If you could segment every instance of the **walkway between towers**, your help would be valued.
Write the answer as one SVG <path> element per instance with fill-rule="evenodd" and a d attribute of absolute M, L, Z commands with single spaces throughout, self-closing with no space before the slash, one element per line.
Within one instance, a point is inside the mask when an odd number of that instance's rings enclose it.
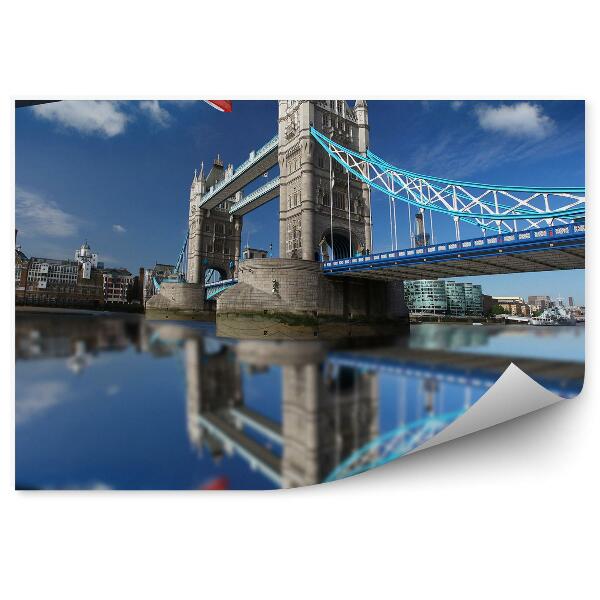
<path fill-rule="evenodd" d="M 199 207 L 205 209 L 212 209 L 224 201 L 233 196 L 247 185 L 277 165 L 278 157 L 278 136 L 276 135 L 257 151 L 252 151 L 248 159 L 234 170 L 232 175 L 224 179 L 211 188 L 200 200 Z M 277 192 L 268 199 L 270 199 L 278 195 L 278 179 L 277 184 L 272 183 L 272 185 L 277 187 Z M 247 201 L 243 206 L 248 206 Z M 244 214 L 242 211 L 237 214 Z"/>

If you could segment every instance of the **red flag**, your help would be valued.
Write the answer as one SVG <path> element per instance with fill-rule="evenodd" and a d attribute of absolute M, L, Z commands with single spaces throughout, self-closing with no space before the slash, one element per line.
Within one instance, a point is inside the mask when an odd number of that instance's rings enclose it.
<path fill-rule="evenodd" d="M 229 489 L 229 479 L 225 476 L 219 476 L 209 480 L 203 483 L 198 489 L 205 490 L 224 490 Z"/>
<path fill-rule="evenodd" d="M 205 102 L 218 110 L 222 112 L 232 112 L 232 100 L 205 100 Z"/>

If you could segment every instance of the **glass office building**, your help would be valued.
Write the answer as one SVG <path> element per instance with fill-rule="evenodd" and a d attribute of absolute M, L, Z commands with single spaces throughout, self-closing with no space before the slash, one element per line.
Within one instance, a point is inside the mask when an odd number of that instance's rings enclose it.
<path fill-rule="evenodd" d="M 481 285 L 476 284 L 438 280 L 418 280 L 414 281 L 405 281 L 404 286 L 406 303 L 410 313 L 415 314 L 425 314 L 458 316 L 481 316 L 483 312 L 483 301 Z"/>
<path fill-rule="evenodd" d="M 483 314 L 483 298 L 481 285 L 468 283 L 464 283 L 465 301 L 465 314 L 470 315 L 479 316 Z"/>
<path fill-rule="evenodd" d="M 434 280 L 417 280 L 415 281 L 405 281 L 404 286 L 406 303 L 410 313 L 423 314 L 446 314 L 447 306 L 445 287 L 444 281 Z"/>
<path fill-rule="evenodd" d="M 466 313 L 466 305 L 464 284 L 451 281 L 447 281 L 445 284 L 447 303 L 447 314 L 451 316 L 464 316 Z"/>

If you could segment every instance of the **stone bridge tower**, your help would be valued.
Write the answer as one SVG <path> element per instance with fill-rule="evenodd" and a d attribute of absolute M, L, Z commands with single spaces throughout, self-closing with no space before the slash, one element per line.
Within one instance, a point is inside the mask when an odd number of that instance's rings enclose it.
<path fill-rule="evenodd" d="M 364 252 L 372 248 L 368 186 L 353 176 L 350 177 L 350 193 L 348 198 L 348 176 L 336 161 L 331 161 L 332 178 L 330 178 L 330 158 L 309 133 L 311 125 L 329 137 L 349 148 L 362 153 L 366 151 L 369 141 L 368 112 L 366 101 L 358 100 L 352 108 L 345 100 L 280 100 L 278 121 L 280 181 L 280 257 L 319 260 L 330 255 L 332 245 L 335 258 L 346 257 L 360 251 Z M 333 244 L 331 238 L 331 219 L 333 215 Z M 348 217 L 348 202 L 350 206 L 350 229 Z"/>
<path fill-rule="evenodd" d="M 235 201 L 234 197 L 226 200 L 211 210 L 199 208 L 200 199 L 216 184 L 234 171 L 231 164 L 224 170 L 222 160 L 217 156 L 207 177 L 204 176 L 204 166 L 202 165 L 199 173 L 195 171 L 190 191 L 187 282 L 204 284 L 207 271 L 213 270 L 219 273 L 221 279 L 228 279 L 235 276 L 240 256 L 241 242 L 242 216 L 229 216 L 229 208 Z"/>

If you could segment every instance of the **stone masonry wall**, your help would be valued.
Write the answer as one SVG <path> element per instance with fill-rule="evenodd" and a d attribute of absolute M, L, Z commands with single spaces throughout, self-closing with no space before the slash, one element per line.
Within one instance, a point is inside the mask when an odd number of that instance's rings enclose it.
<path fill-rule="evenodd" d="M 231 313 L 235 314 L 275 312 L 318 316 L 387 318 L 408 315 L 404 301 L 402 283 L 391 284 L 384 281 L 374 281 L 327 277 L 322 273 L 319 263 L 307 260 L 291 259 L 250 259 L 241 263 L 238 274 L 238 283 L 217 297 L 217 314 Z"/>
<path fill-rule="evenodd" d="M 161 283 L 160 292 L 148 300 L 146 304 L 146 309 L 154 309 L 163 310 L 167 309 L 174 310 L 191 310 L 193 311 L 206 310 L 204 298 L 204 286 L 199 284 L 183 283 Z"/>

